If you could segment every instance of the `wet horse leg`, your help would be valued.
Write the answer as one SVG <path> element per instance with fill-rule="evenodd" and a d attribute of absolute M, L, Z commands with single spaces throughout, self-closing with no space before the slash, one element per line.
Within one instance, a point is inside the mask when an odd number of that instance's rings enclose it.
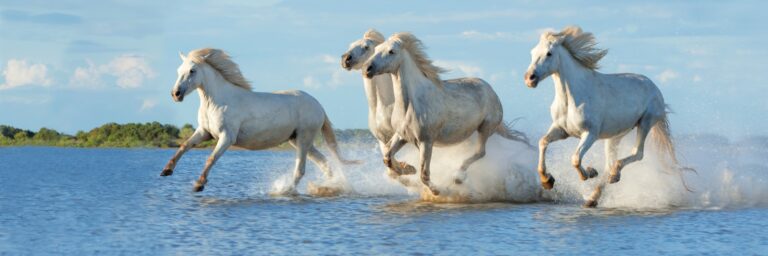
<path fill-rule="evenodd" d="M 597 171 L 593 168 L 589 166 L 586 170 L 582 166 L 582 160 L 586 153 L 591 147 L 598 137 L 598 132 L 588 131 L 583 134 L 582 135 L 578 146 L 577 147 L 576 151 L 572 157 L 572 164 L 578 173 L 582 181 L 595 177 L 598 175 Z"/>
<path fill-rule="evenodd" d="M 456 178 L 454 180 L 454 184 L 462 184 L 466 178 L 467 174 L 466 173 L 470 165 L 482 158 L 486 155 L 486 145 L 489 137 L 492 135 L 493 131 L 479 131 L 478 143 L 478 147 L 475 154 L 466 159 L 461 166 Z"/>
<path fill-rule="evenodd" d="M 174 155 L 168 162 L 162 171 L 160 175 L 163 176 L 168 176 L 172 175 L 176 165 L 181 157 L 190 149 L 194 147 L 198 144 L 203 141 L 209 140 L 212 137 L 207 132 L 200 128 L 194 131 L 192 136 L 185 141 L 176 152 Z"/>
<path fill-rule="evenodd" d="M 606 165 L 605 170 L 609 170 L 616 159 L 617 155 L 618 147 L 623 135 L 621 135 L 616 137 L 605 140 L 605 161 Z M 605 185 L 605 182 L 600 182 L 595 188 L 593 192 L 588 198 L 584 205 L 586 207 L 592 208 L 597 206 L 597 203 L 600 197 L 601 197 L 602 191 Z"/>
<path fill-rule="evenodd" d="M 555 180 L 546 170 L 546 151 L 549 143 L 559 140 L 565 139 L 568 135 L 561 128 L 553 124 L 549 129 L 547 133 L 539 141 L 539 154 L 538 171 L 540 178 L 541 183 L 543 188 L 549 190 L 553 188 Z"/>
<path fill-rule="evenodd" d="M 635 146 L 631 155 L 615 162 L 610 174 L 609 183 L 614 183 L 619 182 L 622 169 L 627 165 L 634 162 L 639 161 L 643 159 L 644 150 L 644 146 L 646 138 L 655 120 L 651 120 L 651 118 L 645 117 L 640 120 L 640 123 L 637 127 L 637 134 Z"/>
<path fill-rule="evenodd" d="M 233 144 L 234 138 L 226 133 L 222 133 L 218 140 L 217 144 L 211 154 L 208 158 L 206 162 L 205 166 L 201 174 L 198 179 L 195 183 L 193 187 L 193 191 L 200 192 L 204 190 L 204 186 L 207 182 L 207 177 L 212 167 L 215 163 L 228 148 L 230 146 Z"/>
<path fill-rule="evenodd" d="M 430 166 L 433 143 L 430 141 L 420 141 L 419 144 L 420 157 L 420 161 L 421 179 L 423 184 L 429 188 L 433 195 L 437 196 L 441 193 L 436 188 L 432 182 L 431 184 L 430 177 Z"/>

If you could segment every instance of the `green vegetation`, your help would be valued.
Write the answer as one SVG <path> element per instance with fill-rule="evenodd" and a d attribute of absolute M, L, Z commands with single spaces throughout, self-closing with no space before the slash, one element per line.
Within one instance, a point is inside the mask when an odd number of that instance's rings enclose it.
<path fill-rule="evenodd" d="M 195 129 L 191 124 L 186 124 L 180 128 L 172 125 L 154 122 L 150 123 L 130 123 L 126 124 L 108 123 L 87 132 L 79 131 L 74 136 L 65 134 L 49 128 L 42 128 L 36 132 L 21 129 L 5 125 L 0 125 L 0 146 L 48 146 L 71 147 L 158 147 L 162 148 L 177 147 L 193 134 Z M 368 130 L 360 129 L 336 130 L 338 139 L 342 141 L 367 140 L 372 138 Z M 209 147 L 215 145 L 215 141 L 211 140 L 203 143 L 197 147 Z M 277 148 L 289 148 L 284 145 Z"/>

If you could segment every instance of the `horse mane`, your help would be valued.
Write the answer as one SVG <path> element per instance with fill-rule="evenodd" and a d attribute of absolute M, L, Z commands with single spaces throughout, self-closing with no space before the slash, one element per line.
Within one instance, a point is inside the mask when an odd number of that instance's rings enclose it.
<path fill-rule="evenodd" d="M 438 87 L 442 87 L 443 85 L 439 74 L 447 71 L 445 69 L 435 66 L 430 59 L 429 59 L 424 51 L 424 47 L 421 41 L 412 34 L 408 32 L 400 32 L 391 36 L 390 38 L 400 42 L 402 48 L 408 51 L 417 65 L 420 71 Z"/>
<path fill-rule="evenodd" d="M 560 39 L 563 45 L 568 51 L 579 63 L 588 68 L 594 70 L 599 68 L 598 62 L 607 54 L 607 50 L 598 48 L 596 40 L 593 34 L 588 32 L 583 32 L 581 28 L 577 26 L 569 26 L 557 33 L 551 32 L 547 32 L 542 36 L 544 36 L 551 40 L 555 40 Z"/>
<path fill-rule="evenodd" d="M 384 42 L 385 40 L 384 36 L 379 32 L 376 30 L 372 28 L 365 32 L 363 39 L 366 39 L 371 40 L 379 44 Z"/>
<path fill-rule="evenodd" d="M 251 91 L 251 85 L 243 76 L 237 64 L 231 60 L 230 56 L 221 49 L 207 48 L 194 50 L 189 53 L 187 58 L 194 62 L 199 64 L 206 63 L 219 72 L 224 78 L 226 80 L 235 85 Z"/>

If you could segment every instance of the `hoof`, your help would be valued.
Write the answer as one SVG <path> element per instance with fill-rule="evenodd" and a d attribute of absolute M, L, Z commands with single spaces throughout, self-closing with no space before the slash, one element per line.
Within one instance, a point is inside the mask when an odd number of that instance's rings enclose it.
<path fill-rule="evenodd" d="M 588 208 L 595 208 L 597 205 L 597 201 L 593 200 L 588 200 L 584 203 L 583 207 Z"/>
<path fill-rule="evenodd" d="M 435 188 L 430 186 L 429 189 L 434 196 L 438 196 L 440 195 L 440 191 Z"/>
<path fill-rule="evenodd" d="M 402 175 L 412 175 L 417 173 L 417 170 L 413 166 L 408 164 L 404 162 L 401 162 L 401 170 L 400 170 Z"/>
<path fill-rule="evenodd" d="M 454 182 L 455 184 L 460 185 L 465 181 L 467 176 L 466 171 L 460 170 L 456 177 L 455 176 Z"/>
<path fill-rule="evenodd" d="M 165 169 L 161 172 L 160 176 L 171 176 L 173 174 L 173 170 L 171 169 Z"/>
<path fill-rule="evenodd" d="M 591 167 L 587 167 L 586 171 L 585 169 L 586 178 L 588 179 L 593 178 L 598 176 L 598 173 L 595 168 Z"/>
<path fill-rule="evenodd" d="M 204 189 L 204 185 L 196 183 L 193 188 L 193 192 L 202 192 Z"/>
<path fill-rule="evenodd" d="M 609 183 L 612 184 L 616 183 L 620 181 L 620 174 L 616 174 L 614 175 L 610 175 L 609 178 Z"/>
<path fill-rule="evenodd" d="M 548 175 L 546 181 L 542 181 L 542 187 L 547 190 L 551 190 L 554 186 L 555 180 L 555 178 L 550 175 Z"/>

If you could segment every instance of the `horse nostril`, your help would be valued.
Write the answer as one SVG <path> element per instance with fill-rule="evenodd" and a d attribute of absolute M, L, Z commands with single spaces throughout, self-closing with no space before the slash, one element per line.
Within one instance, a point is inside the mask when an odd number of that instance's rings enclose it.
<path fill-rule="evenodd" d="M 536 75 L 532 73 L 532 74 L 529 75 L 529 80 L 535 80 L 536 79 Z"/>
<path fill-rule="evenodd" d="M 366 68 L 366 72 L 370 72 L 369 73 L 373 70 L 373 67 L 374 66 L 370 65 Z"/>
<path fill-rule="evenodd" d="M 173 94 L 175 97 L 179 97 L 181 94 L 181 92 L 177 90 L 173 92 Z"/>

